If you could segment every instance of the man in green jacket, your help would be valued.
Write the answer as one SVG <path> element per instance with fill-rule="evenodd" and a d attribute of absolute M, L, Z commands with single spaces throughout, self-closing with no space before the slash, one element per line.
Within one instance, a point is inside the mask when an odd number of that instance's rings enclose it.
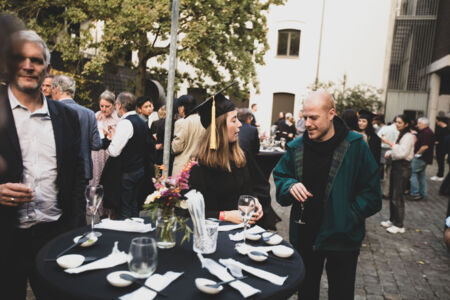
<path fill-rule="evenodd" d="M 292 205 L 290 219 L 290 240 L 302 256 L 305 266 L 306 276 L 299 290 L 299 299 L 319 299 L 320 281 L 325 261 L 329 287 L 329 299 L 353 299 L 356 269 L 360 246 L 365 234 L 365 219 L 381 209 L 381 191 L 377 165 L 366 143 L 360 134 L 350 131 L 342 120 L 336 116 L 334 100 L 331 94 L 324 92 L 315 92 L 304 102 L 304 113 L 306 134 L 288 144 L 287 150 L 275 168 L 273 174 L 277 190 L 277 201 L 284 206 Z"/>

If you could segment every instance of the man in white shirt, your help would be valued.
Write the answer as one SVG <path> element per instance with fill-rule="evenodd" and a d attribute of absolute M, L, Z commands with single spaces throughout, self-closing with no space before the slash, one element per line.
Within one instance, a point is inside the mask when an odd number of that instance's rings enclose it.
<path fill-rule="evenodd" d="M 385 159 L 385 153 L 391 149 L 389 144 L 382 142 L 381 147 L 381 160 L 380 162 L 383 167 L 384 176 L 381 178 L 384 178 L 384 183 L 382 186 L 383 193 L 383 197 L 388 198 L 389 196 L 389 184 L 390 172 L 391 168 L 390 161 Z M 386 125 L 380 128 L 377 134 L 380 138 L 384 138 L 391 142 L 391 143 L 395 143 L 398 137 L 399 133 L 395 125 L 395 118 L 394 121 L 391 125 Z"/>
<path fill-rule="evenodd" d="M 80 130 L 76 113 L 60 103 L 45 98 L 41 91 L 41 85 L 50 67 L 50 53 L 44 41 L 33 31 L 17 31 L 13 36 L 10 51 L 11 59 L 8 71 L 8 88 L 0 87 L 1 98 L 7 101 L 0 101 L 0 110 L 6 111 L 6 128 L 0 132 L 0 156 L 4 157 L 7 164 L 6 171 L 0 174 L 0 234 L 2 238 L 2 244 L 0 248 L 0 271 L 1 293 L 8 299 L 25 299 L 28 278 L 34 293 L 44 299 L 49 299 L 36 283 L 34 266 L 36 255 L 43 245 L 60 233 L 80 226 L 86 223 L 82 210 L 84 203 L 82 187 L 84 173 L 82 160 L 80 154 Z"/>
<path fill-rule="evenodd" d="M 103 139 L 105 149 L 107 146 L 107 153 L 113 158 L 120 163 L 120 168 L 115 169 L 113 176 L 120 181 L 114 181 L 114 179 L 108 179 L 102 173 L 102 181 L 105 191 L 105 200 L 110 202 L 106 193 L 110 193 L 110 198 L 120 194 L 120 199 L 116 199 L 110 206 L 107 202 L 105 207 L 114 209 L 118 218 L 123 219 L 138 216 L 141 202 L 139 188 L 149 171 L 150 162 L 149 157 L 151 144 L 150 133 L 146 123 L 137 115 L 135 109 L 136 103 L 136 99 L 133 94 L 126 92 L 122 92 L 117 97 L 115 105 L 117 113 L 122 118 L 117 125 L 112 139 L 109 144 L 110 137 Z M 110 166 L 105 166 L 103 173 L 108 172 Z M 151 185 L 151 181 L 143 185 Z M 120 182 L 120 186 L 117 186 L 116 182 Z"/>

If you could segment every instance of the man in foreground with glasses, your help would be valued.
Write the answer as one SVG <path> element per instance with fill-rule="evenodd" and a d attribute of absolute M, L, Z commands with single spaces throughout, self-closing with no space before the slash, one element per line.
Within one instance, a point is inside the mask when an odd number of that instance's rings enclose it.
<path fill-rule="evenodd" d="M 25 299 L 28 278 L 34 291 L 39 287 L 34 277 L 34 265 L 36 254 L 44 244 L 62 232 L 85 224 L 82 207 L 85 203 L 82 196 L 83 180 L 83 162 L 80 156 L 80 129 L 76 113 L 64 105 L 45 98 L 41 91 L 41 85 L 50 67 L 50 53 L 45 43 L 34 31 L 22 30 L 13 34 L 8 64 L 8 86 L 0 89 L 1 96 L 0 110 L 6 112 L 6 129 L 0 133 L 0 156 L 4 157 L 7 163 L 6 171 L 0 175 L 0 230 L 1 236 L 0 259 L 0 274 L 1 292 L 9 299 Z"/>
<path fill-rule="evenodd" d="M 287 150 L 275 168 L 273 174 L 277 190 L 277 201 L 284 206 L 292 205 L 290 220 L 290 240 L 302 256 L 305 266 L 306 276 L 299 290 L 299 299 L 319 299 L 321 274 L 325 260 L 329 287 L 328 294 L 330 299 L 353 299 L 356 269 L 360 246 L 365 234 L 365 219 L 381 209 L 381 192 L 377 165 L 367 145 L 360 134 L 350 131 L 336 114 L 334 99 L 330 93 L 322 91 L 313 93 L 304 103 L 305 135 L 287 144 Z"/>

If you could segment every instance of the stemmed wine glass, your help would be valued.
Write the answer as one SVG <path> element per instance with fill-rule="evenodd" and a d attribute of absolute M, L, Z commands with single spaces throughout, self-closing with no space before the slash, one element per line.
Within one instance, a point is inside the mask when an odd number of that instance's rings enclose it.
<path fill-rule="evenodd" d="M 243 244 L 247 243 L 246 242 L 246 232 L 248 223 L 252 216 L 255 210 L 256 206 L 256 198 L 252 196 L 248 195 L 242 195 L 239 197 L 238 204 L 238 209 L 241 215 L 244 225 L 244 239 Z"/>
<path fill-rule="evenodd" d="M 21 214 L 20 221 L 21 223 L 25 223 L 32 222 L 36 219 L 36 211 L 35 213 L 33 202 L 28 202 L 24 204 L 25 206 L 26 214 Z M 30 174 L 25 174 L 27 173 L 23 174 L 23 178 L 22 182 L 29 188 L 33 191 L 34 194 L 35 190 L 35 178 Z"/>
<path fill-rule="evenodd" d="M 103 234 L 100 232 L 94 231 L 94 223 L 97 212 L 102 200 L 104 192 L 103 190 L 103 186 L 101 185 L 94 186 L 92 185 L 88 185 L 85 190 L 85 195 L 87 203 L 87 208 L 89 211 L 91 215 L 91 229 L 90 236 L 94 236 L 99 237 Z"/>
<path fill-rule="evenodd" d="M 303 220 L 304 207 L 304 203 L 302 202 L 300 202 L 300 207 L 301 209 L 299 219 L 294 221 L 295 223 L 300 224 L 306 224 Z"/>

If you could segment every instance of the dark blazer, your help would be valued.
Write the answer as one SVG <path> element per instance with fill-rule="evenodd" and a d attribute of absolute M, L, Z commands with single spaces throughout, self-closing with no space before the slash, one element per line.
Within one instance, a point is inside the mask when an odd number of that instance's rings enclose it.
<path fill-rule="evenodd" d="M 239 144 L 242 149 L 246 152 L 249 153 L 254 156 L 259 153 L 260 144 L 258 132 L 257 128 L 253 126 L 243 123 L 241 129 L 240 127 L 239 136 Z"/>
<path fill-rule="evenodd" d="M 58 188 L 58 206 L 62 209 L 61 224 L 63 230 L 67 230 L 78 227 L 86 223 L 84 215 L 85 210 L 84 189 L 84 168 L 83 161 L 80 155 L 80 129 L 77 114 L 66 106 L 55 101 L 51 100 L 45 100 L 47 101 L 55 138 L 57 163 L 57 175 L 56 184 Z M 20 182 L 22 177 L 23 169 L 23 163 L 19 141 L 7 92 L 7 88 L 2 86 L 0 89 L 0 110 L 4 111 L 6 116 L 5 128 L 0 131 L 0 154 L 7 163 L 7 170 L 0 174 L 0 184 L 11 182 Z M 13 208 L 0 205 L 0 231 L 2 238 L 2 245 L 9 244 L 9 238 L 18 222 L 17 208 Z M 0 260 L 5 257 L 3 251 L 8 251 L 6 247 L 2 246 L 0 252 Z"/>

